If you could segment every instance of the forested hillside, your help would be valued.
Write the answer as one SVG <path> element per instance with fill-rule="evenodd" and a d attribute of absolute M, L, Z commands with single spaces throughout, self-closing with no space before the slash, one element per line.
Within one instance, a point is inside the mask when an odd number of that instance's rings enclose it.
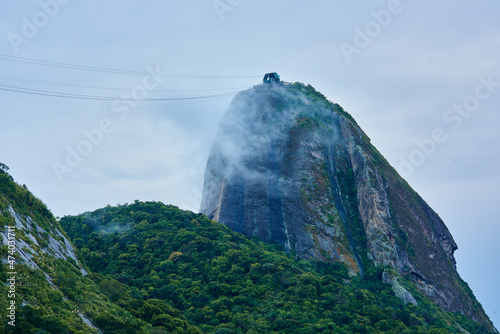
<path fill-rule="evenodd" d="M 4 284 L 0 284 L 1 333 L 37 334 L 42 333 L 60 334 L 71 333 L 87 334 L 92 333 L 169 333 L 177 329 L 177 333 L 201 333 L 198 329 L 190 326 L 180 312 L 171 308 L 164 302 L 150 300 L 150 304 L 141 304 L 143 310 L 161 305 L 163 317 L 169 317 L 169 326 L 151 325 L 149 317 L 144 320 L 135 317 L 132 313 L 117 305 L 113 296 L 116 291 L 125 291 L 128 287 L 110 279 L 103 279 L 99 274 L 87 274 L 88 268 L 82 266 L 63 230 L 48 208 L 25 187 L 18 185 L 8 173 L 8 167 L 0 163 L 0 228 L 2 232 L 0 255 L 2 262 L 0 269 L 0 279 Z M 14 302 L 14 315 L 6 309 Z M 7 312 L 15 318 L 5 317 Z M 12 277 L 14 281 L 6 281 Z"/>
<path fill-rule="evenodd" d="M 63 218 L 59 221 L 74 243 L 82 260 L 94 274 L 89 275 L 111 301 L 140 319 L 168 332 L 183 333 L 178 319 L 186 319 L 189 324 L 196 325 L 203 333 L 457 333 L 466 330 L 472 333 L 487 332 L 484 327 L 459 315 L 443 311 L 419 293 L 412 283 L 400 279 L 400 283 L 414 295 L 418 305 L 404 305 L 388 285 L 382 282 L 383 267 L 368 267 L 363 277 L 350 277 L 346 268 L 342 263 L 296 260 L 293 254 L 285 254 L 279 248 L 233 232 L 228 228 L 203 216 L 157 202 L 136 202 L 132 204 L 100 209 L 93 212 Z"/>
<path fill-rule="evenodd" d="M 0 172 L 0 220 L 3 238 L 0 253 L 4 263 L 0 268 L 0 277 L 6 283 L 8 248 L 5 235 L 8 226 L 16 226 L 16 241 L 20 252 L 16 254 L 16 326 L 7 326 L 5 317 L 1 322 L 7 333 L 295 333 L 456 333 L 465 329 L 471 333 L 485 333 L 484 327 L 459 315 L 443 311 L 419 293 L 411 283 L 400 279 L 400 284 L 415 296 L 418 305 L 405 305 L 393 292 L 390 285 L 382 282 L 383 267 L 368 267 L 364 276 L 351 277 L 343 263 L 297 260 L 294 254 L 286 254 L 276 246 L 249 238 L 203 216 L 157 202 L 139 202 L 100 209 L 90 213 L 65 217 L 58 222 L 47 207 L 24 186 L 17 185 L 4 167 Z M 0 289 L 0 308 L 7 309 L 8 286 L 4 283 Z M 72 245 L 65 237 L 72 238 Z"/>

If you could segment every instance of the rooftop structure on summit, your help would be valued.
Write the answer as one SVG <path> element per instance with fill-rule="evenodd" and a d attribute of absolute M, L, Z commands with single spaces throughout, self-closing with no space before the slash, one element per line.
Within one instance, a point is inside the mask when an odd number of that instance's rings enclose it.
<path fill-rule="evenodd" d="M 280 81 L 280 76 L 275 72 L 271 72 L 273 73 L 266 73 L 263 79 L 263 83 L 266 84 L 275 83 L 279 83 Z"/>

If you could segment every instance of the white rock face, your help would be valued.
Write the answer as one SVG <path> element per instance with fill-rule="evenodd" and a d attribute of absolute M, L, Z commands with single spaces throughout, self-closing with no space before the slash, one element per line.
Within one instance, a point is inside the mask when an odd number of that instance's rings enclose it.
<path fill-rule="evenodd" d="M 413 296 L 400 284 L 396 276 L 390 274 L 385 271 L 384 271 L 382 276 L 384 284 L 385 283 L 391 284 L 393 290 L 396 295 L 397 296 L 406 304 L 412 304 L 416 306 L 417 302 Z"/>
<path fill-rule="evenodd" d="M 43 271 L 37 263 L 37 259 L 46 256 L 52 256 L 57 259 L 67 260 L 72 259 L 77 266 L 77 269 L 84 275 L 88 274 L 77 259 L 74 248 L 69 240 L 58 230 L 54 227 L 49 230 L 44 229 L 35 221 L 31 217 L 18 214 L 12 206 L 9 206 L 7 211 L 13 219 L 15 223 L 15 254 L 16 264 L 23 264 L 33 269 L 41 270 L 52 289 L 59 289 L 49 274 Z M 89 318 L 79 312 L 80 317 L 86 325 L 102 333 L 92 322 Z M 8 244 L 8 229 L 6 226 L 1 233 L 1 242 L 4 246 Z M 1 258 L 2 262 L 7 262 L 7 258 Z"/>
<path fill-rule="evenodd" d="M 43 229 L 30 217 L 23 217 L 16 212 L 10 205 L 8 211 L 14 219 L 16 228 L 16 248 L 17 256 L 27 265 L 32 268 L 40 269 L 32 258 L 42 253 L 66 260 L 70 258 L 80 265 L 75 253 L 74 249 L 69 240 L 57 229 L 48 231 Z M 7 244 L 7 228 L 6 226 L 3 234 L 2 232 L 2 244 Z M 32 245 L 19 237 L 22 232 L 32 243 Z M 43 248 L 39 247 L 44 239 L 49 245 Z M 54 235 L 58 238 L 56 239 L 52 236 Z M 48 241 L 46 236 L 48 233 Z"/>
<path fill-rule="evenodd" d="M 83 314 L 79 312 L 78 313 L 78 314 L 84 323 L 88 326 L 96 330 L 98 333 L 103 334 L 104 332 L 102 331 L 93 324 L 92 320 Z"/>

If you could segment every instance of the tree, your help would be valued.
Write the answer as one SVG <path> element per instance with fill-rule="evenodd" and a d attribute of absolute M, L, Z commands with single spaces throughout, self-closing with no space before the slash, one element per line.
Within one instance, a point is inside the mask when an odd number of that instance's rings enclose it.
<path fill-rule="evenodd" d="M 9 169 L 9 167 L 3 163 L 0 162 L 0 173 L 7 173 L 7 172 Z"/>

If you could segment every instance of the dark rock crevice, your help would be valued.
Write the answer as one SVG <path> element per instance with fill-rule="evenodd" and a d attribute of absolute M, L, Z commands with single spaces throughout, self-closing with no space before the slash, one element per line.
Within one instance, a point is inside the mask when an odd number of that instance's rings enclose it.
<path fill-rule="evenodd" d="M 325 153 L 326 151 L 326 156 L 328 176 L 331 184 L 331 193 L 334 200 L 335 205 L 340 215 L 341 220 L 344 228 L 346 232 L 351 250 L 353 254 L 361 274 L 362 276 L 364 272 L 364 265 L 362 260 L 357 249 L 357 243 L 353 236 L 350 222 L 347 216 L 347 211 L 345 207 L 342 199 L 341 192 L 338 181 L 337 176 L 337 171 L 334 164 L 334 159 L 333 157 L 337 154 L 334 154 L 333 149 L 330 144 L 327 143 Z"/>

